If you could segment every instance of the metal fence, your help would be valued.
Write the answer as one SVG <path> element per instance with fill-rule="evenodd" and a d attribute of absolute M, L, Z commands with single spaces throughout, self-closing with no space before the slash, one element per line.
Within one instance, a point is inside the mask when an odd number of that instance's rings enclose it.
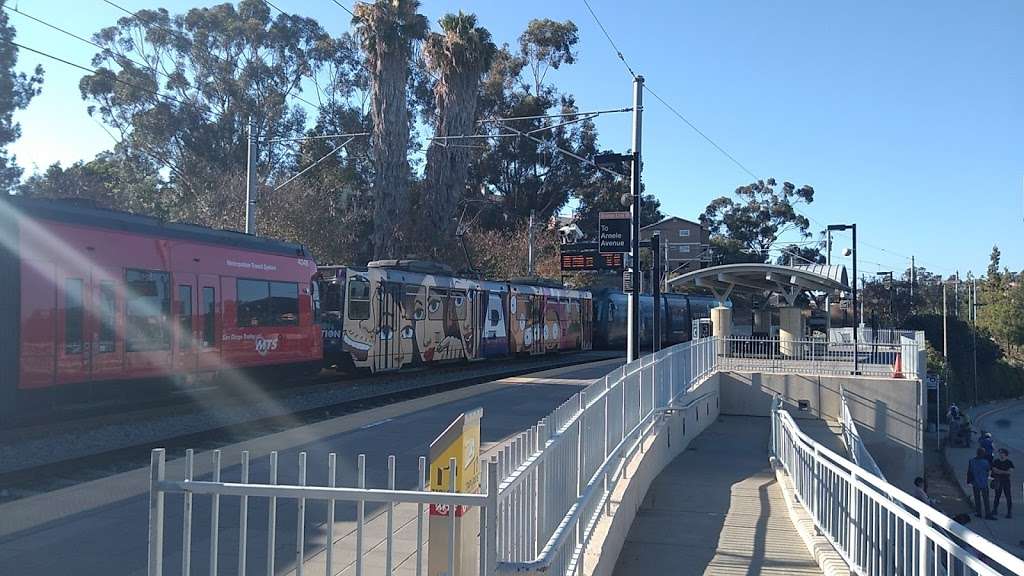
<path fill-rule="evenodd" d="M 731 337 L 718 340 L 719 369 L 728 370 L 817 375 L 850 375 L 857 371 L 862 375 L 888 377 L 895 377 L 897 366 L 903 378 L 918 378 L 925 367 L 919 366 L 924 348 L 917 341 L 906 338 L 897 343 L 839 343 L 822 340 L 790 340 L 749 337 Z"/>
<path fill-rule="evenodd" d="M 427 560 L 425 506 L 448 519 L 447 573 L 463 557 L 454 545 L 457 518 L 472 517 L 466 511 L 479 511 L 478 539 L 473 541 L 478 566 L 464 567 L 461 573 L 493 574 L 497 571 L 541 570 L 558 575 L 577 573 L 591 535 L 625 464 L 666 410 L 690 407 L 709 396 L 690 397 L 686 394 L 716 369 L 715 341 L 708 339 L 677 345 L 627 364 L 582 390 L 534 426 L 507 443 L 497 455 L 483 462 L 481 494 L 427 492 L 425 459 L 420 457 L 415 490 L 396 490 L 396 460 L 389 456 L 385 488 L 367 487 L 366 457 L 361 454 L 344 478 L 350 486 L 339 485 L 338 458 L 330 453 L 324 462 L 307 468 L 307 453 L 298 454 L 297 468 L 287 467 L 289 482 L 280 482 L 277 452 L 251 463 L 248 452 L 242 452 L 237 466 L 222 466 L 221 451 L 215 450 L 199 475 L 193 451 L 186 451 L 181 479 L 167 479 L 164 449 L 152 451 L 148 574 L 155 576 L 171 573 L 303 574 L 307 572 L 332 575 L 349 568 L 358 576 L 371 564 L 375 573 L 424 572 Z M 180 546 L 180 553 L 164 554 L 165 540 Z M 308 481 L 311 471 L 319 477 L 317 486 Z M 174 509 L 169 514 L 166 499 L 173 498 Z M 461 467 L 452 462 L 449 467 L 453 472 Z M 232 520 L 222 523 L 222 512 Z"/>
<path fill-rule="evenodd" d="M 630 457 L 637 450 L 660 416 L 667 409 L 688 407 L 708 398 L 706 394 L 695 398 L 686 395 L 715 370 L 716 358 L 713 338 L 706 338 L 695 342 L 680 344 L 640 359 L 615 370 L 574 396 L 528 431 L 500 455 L 497 464 L 500 476 L 504 478 L 499 487 L 497 529 L 499 572 L 530 572 L 563 575 L 581 573 L 583 555 L 603 510 Z"/>
<path fill-rule="evenodd" d="M 791 416 L 777 402 L 773 408 L 771 450 L 792 480 L 799 500 L 813 519 L 818 530 L 826 537 L 855 573 L 869 576 L 894 574 L 917 576 L 928 574 L 983 575 L 1024 575 L 1024 561 L 878 477 L 864 473 L 860 467 L 822 446 L 803 433 Z"/>
<path fill-rule="evenodd" d="M 864 444 L 859 434 L 857 426 L 851 415 L 845 392 L 840 386 L 841 412 L 841 424 L 844 441 L 854 463 L 882 479 L 886 480 L 884 474 Z"/>
<path fill-rule="evenodd" d="M 889 344 L 900 343 L 903 338 L 915 341 L 923 346 L 924 342 L 924 333 L 920 331 L 892 329 L 875 329 L 863 327 L 858 329 L 858 340 L 862 343 L 885 343 Z M 854 327 L 845 327 L 843 328 L 833 328 L 829 330 L 829 342 L 853 344 Z"/>
<path fill-rule="evenodd" d="M 307 452 L 298 455 L 296 484 L 278 484 L 278 453 L 269 453 L 266 483 L 254 483 L 248 451 L 241 453 L 237 482 L 222 481 L 221 451 L 212 451 L 212 468 L 207 481 L 195 478 L 194 451 L 186 450 L 182 480 L 167 480 L 164 449 L 152 450 L 151 473 L 148 575 L 160 576 L 169 571 L 186 575 L 198 573 L 275 574 L 285 571 L 300 576 L 309 571 L 333 575 L 347 568 L 362 576 L 365 564 L 382 565 L 387 575 L 403 565 L 413 564 L 417 576 L 426 570 L 425 542 L 426 507 L 448 519 L 447 563 L 449 574 L 456 561 L 456 517 L 466 517 L 466 510 L 479 510 L 479 518 L 479 574 L 493 573 L 495 543 L 486 536 L 494 533 L 496 501 L 497 468 L 485 461 L 480 494 L 427 492 L 426 458 L 419 458 L 419 490 L 395 490 L 396 457 L 388 456 L 387 488 L 366 488 L 366 455 L 357 456 L 352 487 L 338 487 L 338 458 L 331 452 L 322 467 L 326 474 L 326 486 L 307 486 Z M 177 534 L 168 533 L 165 497 L 181 496 L 181 515 L 174 514 Z M 164 556 L 164 539 L 180 536 L 180 561 Z M 227 530 L 221 525 L 221 511 L 229 505 L 223 498 L 238 506 Z M 288 543 L 280 543 L 277 537 L 283 519 L 278 516 L 289 511 L 293 514 L 287 526 Z M 201 521 L 208 544 L 197 548 L 193 528 Z M 209 509 L 200 516 L 194 512 L 198 496 Z M 193 556 L 201 556 L 208 569 L 194 570 Z M 457 465 L 450 461 L 451 485 L 455 485 Z M 396 542 L 407 543 L 415 540 L 415 547 L 396 550 Z M 223 550 L 221 541 L 235 544 L 234 550 Z M 380 508 L 368 514 L 367 505 Z M 316 532 L 307 542 L 307 530 Z"/>

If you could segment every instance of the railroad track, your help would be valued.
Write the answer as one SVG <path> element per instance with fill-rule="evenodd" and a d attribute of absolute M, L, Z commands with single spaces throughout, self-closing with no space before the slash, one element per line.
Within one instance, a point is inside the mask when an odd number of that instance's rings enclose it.
<path fill-rule="evenodd" d="M 588 352 L 539 360 L 529 359 L 504 363 L 500 366 L 489 365 L 466 376 L 466 365 L 459 370 L 402 373 L 386 381 L 377 376 L 343 381 L 349 391 L 358 390 L 357 394 L 323 394 L 322 401 L 309 403 L 300 408 L 235 421 L 219 425 L 190 427 L 187 423 L 171 433 L 155 434 L 108 449 L 71 453 L 0 473 L 0 503 L 42 493 L 144 466 L 149 462 L 149 453 L 152 448 L 165 447 L 172 456 L 187 448 L 210 449 L 227 444 L 260 437 L 296 427 L 402 401 L 503 378 L 517 376 L 547 369 L 598 362 L 618 357 L 620 353 Z M 201 405 L 197 401 L 180 403 L 164 408 L 149 408 L 129 414 L 108 415 L 80 421 L 60 432 L 65 435 L 81 435 L 80 430 L 97 430 L 117 419 L 120 427 L 145 427 L 155 419 L 206 417 L 206 421 L 216 417 L 219 411 L 227 409 L 226 405 Z M 318 394 L 309 387 L 291 390 L 295 395 Z M 263 398 L 261 402 L 286 400 L 286 390 L 273 399 Z M 0 455 L 6 449 L 9 456 L 12 443 L 0 446 Z M 236 405 L 232 409 L 253 409 L 258 407 Z M 61 442 L 51 433 L 45 441 Z M 29 428 L 18 431 L 23 438 L 30 433 Z M 317 384 L 320 389 L 339 381 Z M 0 463 L 11 459 L 0 457 Z"/>

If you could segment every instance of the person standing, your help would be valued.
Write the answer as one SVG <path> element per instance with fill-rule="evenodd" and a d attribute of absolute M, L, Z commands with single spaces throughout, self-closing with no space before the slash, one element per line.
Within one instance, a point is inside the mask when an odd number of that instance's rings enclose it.
<path fill-rule="evenodd" d="M 1012 492 L 1011 471 L 1014 467 L 1013 463 L 1008 457 L 1008 450 L 1004 448 L 1000 448 L 995 459 L 992 464 L 991 474 L 993 478 L 994 490 L 994 498 L 992 510 L 993 515 L 998 514 L 998 508 L 1001 495 L 1005 495 L 1006 505 L 1006 518 L 1012 518 Z"/>
<path fill-rule="evenodd" d="M 984 507 L 984 518 L 988 519 L 995 520 L 996 516 L 990 511 L 989 488 L 989 477 L 991 466 L 985 452 L 984 448 L 979 447 L 976 452 L 976 457 L 969 461 L 967 473 L 967 483 L 972 486 L 975 506 L 975 516 L 982 518 L 982 510 Z"/>
<path fill-rule="evenodd" d="M 991 432 L 984 432 L 979 440 L 979 446 L 985 450 L 985 455 L 991 464 L 994 458 L 994 449 Z"/>

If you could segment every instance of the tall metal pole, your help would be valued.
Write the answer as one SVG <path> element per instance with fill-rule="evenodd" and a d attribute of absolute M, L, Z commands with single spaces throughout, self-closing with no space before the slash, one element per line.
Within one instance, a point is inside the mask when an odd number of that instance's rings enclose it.
<path fill-rule="evenodd" d="M 948 339 L 947 300 L 947 294 L 946 283 L 944 280 L 942 283 L 943 309 L 943 357 L 948 360 Z"/>
<path fill-rule="evenodd" d="M 854 321 L 854 374 L 859 374 L 859 336 L 860 324 L 857 320 L 858 286 L 857 265 L 857 259 L 858 255 L 857 248 L 857 225 L 852 223 L 853 259 L 853 299 Z M 861 321 L 863 321 L 863 313 L 861 313 Z"/>
<path fill-rule="evenodd" d="M 640 310 L 639 277 L 640 260 L 639 255 L 641 202 L 642 142 L 642 107 L 644 76 L 635 76 L 634 82 L 633 128 L 632 139 L 633 158 L 631 165 L 631 225 L 630 266 L 634 282 L 633 290 L 628 301 L 627 361 L 633 361 L 639 357 L 640 345 L 640 327 L 639 314 Z"/>
<path fill-rule="evenodd" d="M 253 120 L 251 116 L 248 121 L 247 158 L 246 199 L 246 206 L 245 213 L 246 217 L 245 228 L 246 234 L 256 234 L 256 204 L 257 200 L 256 181 L 256 144 Z"/>
<path fill-rule="evenodd" d="M 825 297 L 826 319 L 826 331 L 827 339 L 830 339 L 831 335 L 831 316 L 832 318 L 831 310 L 830 293 L 826 292 Z M 831 276 L 831 257 L 832 251 L 831 230 L 826 229 L 827 243 L 827 265 L 828 267 L 827 274 Z"/>
<path fill-rule="evenodd" d="M 972 364 L 973 366 L 972 371 L 974 384 L 975 406 L 979 401 L 977 363 L 976 330 L 976 308 L 977 304 L 976 279 L 971 278 L 970 292 L 971 312 L 970 317 L 972 324 Z"/>
<path fill-rule="evenodd" d="M 535 215 L 534 210 L 531 209 L 528 224 L 528 276 L 533 276 L 534 270 L 533 245 L 533 238 L 534 216 Z"/>
<path fill-rule="evenodd" d="M 957 269 L 955 274 L 956 280 L 954 300 L 954 316 L 959 319 L 960 304 L 959 300 L 960 286 L 960 279 L 959 272 Z"/>
<path fill-rule="evenodd" d="M 661 296 L 661 277 L 662 271 L 661 260 L 660 233 L 654 232 L 651 237 L 650 244 L 653 258 L 652 271 L 653 323 L 653 351 L 657 353 L 661 348 L 662 335 L 661 318 L 662 307 Z"/>

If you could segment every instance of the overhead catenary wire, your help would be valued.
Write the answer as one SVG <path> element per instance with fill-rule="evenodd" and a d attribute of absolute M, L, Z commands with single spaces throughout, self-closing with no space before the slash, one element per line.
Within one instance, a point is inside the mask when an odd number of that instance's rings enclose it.
<path fill-rule="evenodd" d="M 333 155 L 353 141 L 355 137 L 355 135 L 334 148 L 311 164 L 289 178 L 284 182 L 274 188 L 272 192 L 276 192 L 288 184 L 304 174 L 316 166 L 329 157 Z"/>
<path fill-rule="evenodd" d="M 353 11 L 347 7 L 337 0 L 331 0 L 333 3 L 348 13 L 354 18 L 356 17 Z"/>
<path fill-rule="evenodd" d="M 588 0 L 583 0 L 584 4 L 610 44 L 618 57 L 622 62 L 631 76 L 635 79 L 637 75 L 626 60 L 623 54 L 616 44 L 607 30 L 591 6 Z"/>
<path fill-rule="evenodd" d="M 11 40 L 6 40 L 8 44 L 78 69 L 94 74 L 101 74 L 101 71 L 93 68 L 75 63 L 44 51 L 27 46 Z M 163 93 L 119 78 L 112 71 L 108 71 L 112 81 L 147 93 L 157 97 L 174 101 L 182 105 L 187 105 L 191 103 L 182 100 L 172 95 Z"/>

